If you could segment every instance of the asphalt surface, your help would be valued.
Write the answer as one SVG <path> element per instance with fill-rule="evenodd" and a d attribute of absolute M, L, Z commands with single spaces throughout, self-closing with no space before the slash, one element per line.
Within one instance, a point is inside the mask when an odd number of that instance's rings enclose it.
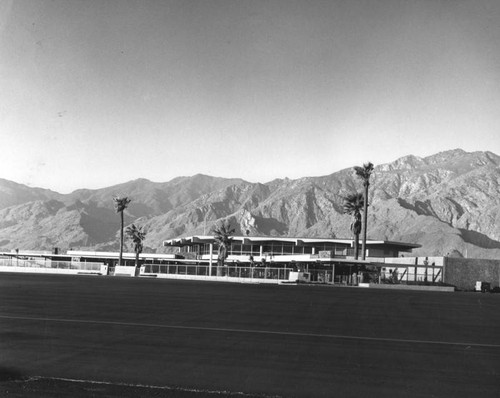
<path fill-rule="evenodd" d="M 77 396 L 86 397 L 198 397 L 205 396 L 234 397 L 500 397 L 500 294 L 415 292 L 315 286 L 252 285 L 111 277 L 0 274 L 0 396 L 39 397 Z"/>

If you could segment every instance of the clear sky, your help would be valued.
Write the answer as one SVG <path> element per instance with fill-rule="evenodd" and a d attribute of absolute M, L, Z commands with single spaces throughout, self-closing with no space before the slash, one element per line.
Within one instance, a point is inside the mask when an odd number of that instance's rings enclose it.
<path fill-rule="evenodd" d="M 0 0 L 0 177 L 65 193 L 78 188 L 99 188 L 142 177 L 159 182 L 200 173 L 223 177 L 240 177 L 253 182 L 266 182 L 276 178 L 326 175 L 368 161 L 378 164 L 390 162 L 405 155 L 427 156 L 443 150 L 461 148 L 467 151 L 487 150 L 500 154 L 500 0 L 319 1 L 199 0 L 159 1 L 94 0 Z"/>

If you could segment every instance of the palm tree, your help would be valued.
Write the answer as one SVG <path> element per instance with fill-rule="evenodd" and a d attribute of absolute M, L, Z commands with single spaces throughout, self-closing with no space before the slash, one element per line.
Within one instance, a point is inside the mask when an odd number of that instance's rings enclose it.
<path fill-rule="evenodd" d="M 121 265 L 122 261 L 123 251 L 123 240 L 124 218 L 124 211 L 128 206 L 128 205 L 131 201 L 132 200 L 127 197 L 113 197 L 116 212 L 121 214 L 120 215 L 121 219 L 120 240 L 120 247 L 119 260 L 118 265 Z"/>
<path fill-rule="evenodd" d="M 366 256 L 367 225 L 368 205 L 368 191 L 370 183 L 370 178 L 372 173 L 374 169 L 374 165 L 370 162 L 369 162 L 360 167 L 358 166 L 354 167 L 355 172 L 358 177 L 363 181 L 364 193 L 363 232 L 362 241 L 362 260 L 365 260 Z"/>
<path fill-rule="evenodd" d="M 213 230 L 215 242 L 218 247 L 218 258 L 217 263 L 218 267 L 217 272 L 218 276 L 221 271 L 220 267 L 224 266 L 224 263 L 228 256 L 228 250 L 232 241 L 231 235 L 235 232 L 235 229 L 231 227 L 230 223 L 226 220 L 225 222 L 222 222 L 218 225 L 214 226 Z"/>
<path fill-rule="evenodd" d="M 351 194 L 344 198 L 344 203 L 343 205 L 344 213 L 352 216 L 352 222 L 350 228 L 353 234 L 354 239 L 354 243 L 355 259 L 357 260 L 359 256 L 359 236 L 361 232 L 361 210 L 364 205 L 364 198 L 362 193 L 355 193 Z"/>
<path fill-rule="evenodd" d="M 143 249 L 143 241 L 146 235 L 146 231 L 141 228 L 143 227 L 136 227 L 135 224 L 131 224 L 131 225 L 127 227 L 126 231 L 125 231 L 129 238 L 132 239 L 134 246 L 134 251 L 136 256 L 135 259 L 135 266 L 138 267 L 139 256 Z"/>

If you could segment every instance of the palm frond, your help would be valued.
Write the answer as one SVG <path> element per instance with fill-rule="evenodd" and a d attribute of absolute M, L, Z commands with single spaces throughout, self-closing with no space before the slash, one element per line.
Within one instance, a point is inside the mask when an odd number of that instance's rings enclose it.
<path fill-rule="evenodd" d="M 125 231 L 128 236 L 132 241 L 134 244 L 134 250 L 137 254 L 137 252 L 142 252 L 143 246 L 143 242 L 146 236 L 146 231 L 142 228 L 144 227 L 138 227 L 134 224 L 131 224 L 131 225 L 127 227 Z"/>
<path fill-rule="evenodd" d="M 124 211 L 128 206 L 128 205 L 131 201 L 131 199 L 127 197 L 122 197 L 114 196 L 113 199 L 116 213 L 117 212 L 118 213 Z"/>
<path fill-rule="evenodd" d="M 361 193 L 354 193 L 344 197 L 343 209 L 345 214 L 349 214 L 351 215 L 361 211 L 363 209 L 364 203 L 364 195 Z"/>
<path fill-rule="evenodd" d="M 356 175 L 362 179 L 365 182 L 369 181 L 371 175 L 374 169 L 374 165 L 370 162 L 366 162 L 368 163 L 363 164 L 363 166 L 355 166 L 354 168 Z"/>
<path fill-rule="evenodd" d="M 224 260 L 228 257 L 228 250 L 230 245 L 232 241 L 232 234 L 234 234 L 235 230 L 228 221 L 225 221 L 215 225 L 212 230 L 214 237 L 215 242 L 218 247 L 218 258 L 220 263 L 223 264 Z"/>

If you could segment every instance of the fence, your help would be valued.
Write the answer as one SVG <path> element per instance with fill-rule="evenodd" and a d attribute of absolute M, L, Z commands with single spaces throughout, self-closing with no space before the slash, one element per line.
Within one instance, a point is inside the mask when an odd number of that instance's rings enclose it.
<path fill-rule="evenodd" d="M 0 258 L 0 267 L 5 267 L 4 270 L 9 270 L 10 267 L 14 271 L 15 268 L 20 268 L 34 272 L 38 270 L 48 271 L 53 270 L 69 270 L 89 272 L 104 272 L 105 266 L 103 263 L 89 262 L 78 262 L 58 261 L 35 259 Z"/>
<path fill-rule="evenodd" d="M 209 267 L 206 265 L 182 265 L 178 264 L 174 265 L 146 264 L 141 267 L 140 276 L 147 276 L 182 279 L 208 279 L 213 276 L 215 281 L 219 277 L 226 277 L 235 281 L 239 279 L 277 281 L 289 281 L 290 272 L 295 268 L 258 267 L 230 266 L 220 267 L 213 265 L 211 276 L 209 273 Z M 307 272 L 310 276 L 310 282 L 320 284 L 356 285 L 364 281 L 363 276 L 368 273 L 349 273 L 335 274 L 333 270 L 323 269 L 312 269 L 307 267 Z M 372 280 L 366 276 L 365 282 Z M 376 279 L 378 282 L 378 273 Z"/>
<path fill-rule="evenodd" d="M 257 279 L 288 280 L 289 274 L 292 269 L 288 268 L 275 268 L 253 267 L 245 267 L 227 266 L 221 267 L 213 266 L 211 276 L 209 273 L 209 267 L 205 265 L 172 265 L 146 264 L 141 267 L 141 275 L 148 276 L 154 275 L 159 276 L 168 274 L 175 275 L 208 276 Z"/>

